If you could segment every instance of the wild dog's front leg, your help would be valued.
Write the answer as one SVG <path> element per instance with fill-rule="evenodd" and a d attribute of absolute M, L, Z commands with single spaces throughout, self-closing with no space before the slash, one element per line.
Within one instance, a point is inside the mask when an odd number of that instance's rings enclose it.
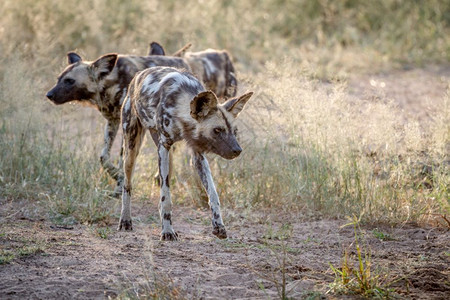
<path fill-rule="evenodd" d="M 220 210 L 220 204 L 219 199 L 212 177 L 208 162 L 206 158 L 203 154 L 199 153 L 194 153 L 194 165 L 198 173 L 203 185 L 207 192 L 209 200 L 209 204 L 211 208 L 212 212 L 212 218 L 213 234 L 219 238 L 223 239 L 227 237 L 225 226 L 224 226 Z"/>
<path fill-rule="evenodd" d="M 170 147 L 172 148 L 172 154 L 169 150 L 169 181 L 170 179 L 172 174 L 173 166 L 173 151 L 175 150 L 174 147 Z M 153 140 L 156 146 L 157 148 L 159 144 L 159 137 L 157 131 L 151 130 L 150 129 L 150 133 Z M 161 184 L 159 171 L 154 177 L 155 182 L 158 186 Z"/>
<path fill-rule="evenodd" d="M 120 172 L 119 175 L 113 194 L 114 197 L 118 197 L 122 195 L 123 187 L 124 176 L 123 173 L 123 151 L 124 153 L 123 146 L 122 145 L 120 152 L 118 168 L 119 172 Z M 121 144 L 123 145 L 123 140 Z"/>
<path fill-rule="evenodd" d="M 170 192 L 169 161 L 169 152 L 170 146 L 165 147 L 161 140 L 158 146 L 159 167 L 160 181 L 160 216 L 162 225 L 161 240 L 177 240 L 177 235 L 172 226 L 172 205 Z"/>
<path fill-rule="evenodd" d="M 106 125 L 104 135 L 104 146 L 101 153 L 100 159 L 102 166 L 113 179 L 116 180 L 118 188 L 120 191 L 118 191 L 120 195 L 123 178 L 123 174 L 121 170 L 113 165 L 110 160 L 110 154 L 111 148 L 118 131 L 119 121 L 114 119 L 112 120 L 108 120 Z"/>

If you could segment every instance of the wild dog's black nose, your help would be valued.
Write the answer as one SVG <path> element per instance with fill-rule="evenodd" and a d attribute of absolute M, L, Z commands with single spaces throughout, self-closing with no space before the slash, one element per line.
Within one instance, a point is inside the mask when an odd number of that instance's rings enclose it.
<path fill-rule="evenodd" d="M 239 145 L 237 148 L 233 149 L 233 153 L 234 157 L 235 157 L 239 156 L 242 151 L 242 149 Z"/>
<path fill-rule="evenodd" d="M 49 91 L 46 95 L 47 98 L 51 100 L 53 100 L 54 94 L 52 91 Z"/>

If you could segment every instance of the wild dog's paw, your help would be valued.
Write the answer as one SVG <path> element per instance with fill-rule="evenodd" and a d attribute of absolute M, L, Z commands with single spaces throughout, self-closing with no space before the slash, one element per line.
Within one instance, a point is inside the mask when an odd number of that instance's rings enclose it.
<path fill-rule="evenodd" d="M 227 235 L 225 227 L 222 225 L 218 225 L 214 227 L 212 233 L 218 237 L 220 239 L 226 239 L 227 237 Z"/>
<path fill-rule="evenodd" d="M 178 234 L 174 231 L 173 230 L 169 232 L 163 232 L 162 231 L 160 240 L 163 241 L 174 241 L 178 240 Z"/>
<path fill-rule="evenodd" d="M 117 230 L 119 231 L 123 229 L 126 231 L 131 231 L 132 229 L 132 221 L 130 220 L 122 220 L 122 218 L 119 222 L 119 224 Z"/>

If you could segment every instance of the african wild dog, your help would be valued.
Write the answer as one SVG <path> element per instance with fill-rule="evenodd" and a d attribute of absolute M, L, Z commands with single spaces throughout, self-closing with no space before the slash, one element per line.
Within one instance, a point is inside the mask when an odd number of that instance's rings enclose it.
<path fill-rule="evenodd" d="M 162 225 L 161 240 L 177 240 L 177 235 L 172 226 L 172 205 L 169 187 L 169 164 L 168 157 L 171 146 L 177 141 L 184 140 L 193 153 L 193 161 L 203 185 L 207 192 L 212 213 L 213 234 L 220 238 L 226 238 L 226 232 L 220 211 L 220 204 L 205 153 L 212 152 L 228 159 L 232 159 L 238 156 L 242 150 L 236 139 L 236 126 L 233 122 L 251 96 L 251 92 L 239 97 L 233 98 L 220 105 L 215 94 L 210 91 L 206 91 L 202 84 L 191 73 L 168 67 L 156 67 L 147 69 L 136 74 L 130 85 L 127 96 L 122 108 L 122 126 L 124 134 L 124 185 L 122 197 L 122 209 L 118 229 L 132 230 L 130 199 L 132 186 L 131 182 L 136 158 L 139 152 L 145 131 L 148 129 L 158 150 L 160 183 L 160 216 Z"/>
<path fill-rule="evenodd" d="M 193 73 L 200 81 L 204 83 L 206 89 L 211 90 L 220 98 L 224 98 L 226 99 L 235 96 L 237 91 L 237 81 L 233 64 L 227 51 L 223 50 L 217 50 L 209 49 L 199 52 L 185 52 L 191 46 L 188 44 L 174 54 L 182 57 L 189 66 Z M 150 45 L 149 53 L 153 55 L 165 55 L 165 51 L 161 45 L 153 41 Z"/>
<path fill-rule="evenodd" d="M 149 67 L 156 66 L 170 66 L 189 70 L 190 68 L 181 58 L 177 57 L 150 56 L 144 57 L 127 55 L 109 54 L 104 55 L 92 62 L 88 61 L 83 61 L 79 55 L 73 52 L 68 52 L 68 59 L 69 66 L 59 75 L 57 83 L 46 95 L 54 104 L 61 104 L 73 101 L 80 101 L 89 103 L 99 110 L 107 122 L 105 129 L 104 144 L 100 158 L 102 165 L 109 175 L 113 177 L 117 182 L 115 190 L 115 195 L 120 195 L 122 186 L 123 176 L 119 159 L 119 169 L 110 162 L 110 154 L 111 148 L 119 127 L 120 121 L 120 109 L 128 88 L 129 83 L 137 72 Z"/>

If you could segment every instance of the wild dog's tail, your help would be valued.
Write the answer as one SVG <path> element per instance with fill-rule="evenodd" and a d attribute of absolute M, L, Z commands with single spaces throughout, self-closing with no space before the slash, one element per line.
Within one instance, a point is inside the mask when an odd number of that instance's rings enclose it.
<path fill-rule="evenodd" d="M 192 45 L 192 43 L 189 43 L 187 44 L 180 49 L 171 55 L 177 57 L 182 57 L 185 53 Z"/>

